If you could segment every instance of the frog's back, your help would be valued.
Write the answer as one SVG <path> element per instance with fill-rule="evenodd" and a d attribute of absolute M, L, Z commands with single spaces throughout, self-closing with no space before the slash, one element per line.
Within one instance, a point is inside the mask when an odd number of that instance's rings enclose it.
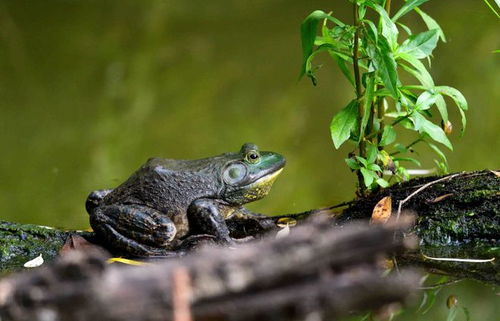
<path fill-rule="evenodd" d="M 178 212 L 184 212 L 194 199 L 206 197 L 213 197 L 219 190 L 220 183 L 217 177 L 217 166 L 213 163 L 207 164 L 206 159 L 196 160 L 180 160 L 157 158 L 151 158 L 143 165 L 122 184 L 119 186 L 105 198 L 105 203 L 126 203 L 144 205 L 154 208 L 171 216 Z"/>

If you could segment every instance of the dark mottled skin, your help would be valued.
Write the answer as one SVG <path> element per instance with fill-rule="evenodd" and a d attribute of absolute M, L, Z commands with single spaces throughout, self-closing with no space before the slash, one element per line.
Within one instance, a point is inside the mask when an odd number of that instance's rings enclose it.
<path fill-rule="evenodd" d="M 138 256 L 170 256 L 174 248 L 187 237 L 203 234 L 212 235 L 220 243 L 233 244 L 225 220 L 234 216 L 243 217 L 255 215 L 241 206 L 244 204 L 259 199 L 267 195 L 274 180 L 286 162 L 281 155 L 271 152 L 259 152 L 257 146 L 250 144 L 244 144 L 238 153 L 228 153 L 213 157 L 196 160 L 178 160 L 155 158 L 150 159 L 125 182 L 113 190 L 101 190 L 90 193 L 86 205 L 90 217 L 90 223 L 96 234 L 117 252 Z M 228 178 L 229 169 L 236 166 L 238 170 L 233 175 Z"/>

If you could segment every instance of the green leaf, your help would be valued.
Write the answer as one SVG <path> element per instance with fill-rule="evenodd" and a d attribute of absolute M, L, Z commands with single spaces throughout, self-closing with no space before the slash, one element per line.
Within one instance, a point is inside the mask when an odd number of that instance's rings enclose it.
<path fill-rule="evenodd" d="M 428 1 L 429 0 L 409 0 L 400 8 L 392 18 L 392 21 L 396 22 L 399 18 L 406 14 L 415 8 Z"/>
<path fill-rule="evenodd" d="M 497 17 L 498 18 L 500 18 L 500 14 L 496 11 L 494 7 L 490 4 L 488 0 L 483 0 L 485 3 L 490 9 Z M 496 4 L 500 7 L 500 1 L 496 0 L 495 0 Z"/>
<path fill-rule="evenodd" d="M 406 33 L 410 36 L 412 35 L 412 32 L 410 28 L 404 24 L 403 24 L 399 22 L 397 22 L 398 25 L 404 29 Z"/>
<path fill-rule="evenodd" d="M 355 156 L 356 159 L 365 167 L 367 167 L 368 163 L 366 159 L 362 157 L 358 156 Z"/>
<path fill-rule="evenodd" d="M 461 115 L 462 126 L 461 131 L 461 136 L 463 136 L 466 126 L 466 117 L 464 111 L 462 109 L 458 109 Z"/>
<path fill-rule="evenodd" d="M 426 141 L 425 141 L 432 150 L 446 163 L 447 163 L 447 159 L 445 154 L 440 150 L 438 146 L 430 142 Z"/>
<path fill-rule="evenodd" d="M 374 163 L 375 159 L 376 160 L 378 152 L 378 150 L 377 146 L 369 142 L 368 141 L 366 145 L 367 149 L 367 155 L 366 159 L 368 163 Z"/>
<path fill-rule="evenodd" d="M 337 149 L 347 140 L 348 140 L 351 134 L 351 131 L 355 126 L 357 118 L 358 108 L 358 102 L 355 100 L 353 100 L 337 114 L 333 118 L 330 125 L 330 129 L 331 135 L 334 145 Z"/>
<path fill-rule="evenodd" d="M 419 96 L 415 104 L 415 109 L 420 111 L 429 109 L 436 101 L 439 95 L 437 95 L 429 91 L 423 91 Z"/>
<path fill-rule="evenodd" d="M 316 38 L 318 26 L 320 20 L 327 19 L 341 26 L 345 26 L 342 22 L 337 19 L 332 17 L 324 12 L 320 10 L 313 11 L 309 16 L 307 16 L 301 25 L 301 38 L 303 54 L 303 64 L 301 69 L 300 78 L 306 73 L 306 64 L 307 60 L 312 53 L 314 45 Z"/>
<path fill-rule="evenodd" d="M 446 86 L 439 86 L 435 87 L 436 91 L 442 94 L 446 95 L 450 97 L 454 100 L 458 107 L 464 111 L 468 110 L 468 105 L 466 100 L 462 93 L 456 89 L 452 87 Z"/>
<path fill-rule="evenodd" d="M 385 146 L 390 144 L 394 142 L 396 138 L 396 133 L 392 125 L 386 125 L 384 128 L 382 135 L 381 140 L 379 143 L 380 146 Z"/>
<path fill-rule="evenodd" d="M 429 30 L 436 29 L 438 30 L 438 34 L 441 41 L 446 42 L 446 38 L 444 33 L 439 25 L 435 20 L 420 9 L 419 8 L 415 8 L 415 10 L 422 18 L 424 22 Z"/>
<path fill-rule="evenodd" d="M 360 170 L 364 179 L 364 183 L 366 187 L 368 187 L 372 184 L 375 179 L 378 179 L 378 176 L 373 172 L 365 168 L 361 168 Z"/>
<path fill-rule="evenodd" d="M 346 158 L 345 161 L 348 166 L 352 169 L 355 170 L 360 169 L 360 166 L 354 159 L 350 158 Z"/>
<path fill-rule="evenodd" d="M 373 96 L 374 98 L 375 81 L 375 77 L 374 73 L 368 73 L 366 79 L 366 87 L 363 99 L 363 114 L 361 122 L 359 140 L 363 139 L 364 135 L 365 129 L 368 123 L 372 106 Z"/>
<path fill-rule="evenodd" d="M 375 172 L 382 172 L 382 170 L 379 165 L 372 163 L 370 164 L 368 164 L 367 169 L 371 170 Z"/>
<path fill-rule="evenodd" d="M 384 188 L 386 188 L 390 185 L 389 184 L 386 180 L 382 178 L 378 178 L 376 181 L 376 183 L 380 186 Z"/>
<path fill-rule="evenodd" d="M 439 287 L 429 290 L 425 291 L 423 299 L 418 309 L 417 308 L 417 312 L 423 314 L 421 315 L 425 315 L 433 306 L 436 300 L 438 293 L 441 291 L 443 287 Z M 445 276 L 440 278 L 437 282 L 438 283 L 442 283 L 446 282 L 449 278 L 448 276 Z"/>
<path fill-rule="evenodd" d="M 372 8 L 380 15 L 381 21 L 382 30 L 382 34 L 387 41 L 391 50 L 396 48 L 397 44 L 398 30 L 395 24 L 390 18 L 384 8 L 378 4 L 368 0 L 365 4 Z"/>
<path fill-rule="evenodd" d="M 378 33 L 377 28 L 373 22 L 369 20 L 364 20 L 363 23 L 365 26 L 364 30 L 367 37 L 368 38 L 375 44 L 378 42 Z"/>
<path fill-rule="evenodd" d="M 396 56 L 398 53 L 405 53 L 411 55 L 417 59 L 421 59 L 430 56 L 437 44 L 438 38 L 438 29 L 433 29 L 428 31 L 427 31 L 411 36 L 403 42 L 403 44 L 398 48 Z"/>
<path fill-rule="evenodd" d="M 442 118 L 442 120 L 446 123 L 448 120 L 448 115 L 446 103 L 442 95 L 438 94 L 437 96 L 436 94 L 436 101 L 435 103 L 440 114 Z"/>
<path fill-rule="evenodd" d="M 398 57 L 409 63 L 414 68 L 411 68 L 403 64 L 398 62 L 400 66 L 419 80 L 422 85 L 424 85 L 428 89 L 434 88 L 434 82 L 431 75 L 427 70 L 424 64 L 419 60 L 411 55 L 404 53 L 399 53 Z"/>
<path fill-rule="evenodd" d="M 429 135 L 432 139 L 438 142 L 443 144 L 451 150 L 453 150 L 452 144 L 447 137 L 442 128 L 427 120 L 424 116 L 417 112 L 411 115 L 410 118 L 413 122 L 416 130 L 417 130 L 421 133 L 425 133 Z"/>
<path fill-rule="evenodd" d="M 382 80 L 386 89 L 388 89 L 392 97 L 396 99 L 398 98 L 398 93 L 397 89 L 398 81 L 398 76 L 396 68 L 397 66 L 393 55 L 388 43 L 386 39 L 382 37 L 379 37 L 377 46 L 374 51 L 372 59 L 378 75 Z"/>
<path fill-rule="evenodd" d="M 399 157 L 397 158 L 393 158 L 393 161 L 408 161 L 412 162 L 418 166 L 421 166 L 421 163 L 417 160 L 413 158 L 407 157 Z"/>
<path fill-rule="evenodd" d="M 326 13 L 320 10 L 316 10 L 309 15 L 305 19 L 301 25 L 301 38 L 303 54 L 303 64 L 300 75 L 300 79 L 306 72 L 306 64 L 307 60 L 312 53 L 317 33 L 317 28 L 319 23 Z"/>
<path fill-rule="evenodd" d="M 453 307 L 449 309 L 446 321 L 454 321 L 457 315 L 457 307 Z"/>

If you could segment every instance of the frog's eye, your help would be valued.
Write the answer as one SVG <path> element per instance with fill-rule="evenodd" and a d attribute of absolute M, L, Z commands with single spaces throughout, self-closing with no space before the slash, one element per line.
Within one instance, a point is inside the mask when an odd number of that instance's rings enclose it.
<path fill-rule="evenodd" d="M 259 162 L 260 158 L 260 155 L 258 151 L 254 150 L 251 150 L 246 154 L 245 159 L 248 163 L 252 163 L 253 164 Z"/>
<path fill-rule="evenodd" d="M 226 168 L 223 173 L 223 177 L 224 181 L 228 184 L 235 184 L 242 180 L 246 177 L 247 173 L 247 169 L 246 166 L 240 163 L 234 163 L 226 167 Z"/>

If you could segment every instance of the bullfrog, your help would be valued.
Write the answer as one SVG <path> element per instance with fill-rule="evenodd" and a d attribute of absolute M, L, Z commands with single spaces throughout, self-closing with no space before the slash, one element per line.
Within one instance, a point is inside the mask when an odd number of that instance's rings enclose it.
<path fill-rule="evenodd" d="M 260 215 L 247 210 L 243 205 L 260 199 L 268 194 L 275 179 L 281 172 L 285 164 L 285 158 L 280 154 L 268 151 L 260 151 L 255 144 L 245 143 L 239 151 L 196 160 L 181 160 L 157 158 L 151 158 L 123 183 L 114 189 L 98 190 L 90 193 L 86 201 L 86 208 L 90 218 L 90 224 L 97 236 L 116 252 L 123 253 L 134 256 L 169 256 L 175 247 L 189 236 L 209 234 L 222 244 L 234 244 L 234 240 L 230 235 L 226 220 L 237 217 L 246 218 Z"/>

